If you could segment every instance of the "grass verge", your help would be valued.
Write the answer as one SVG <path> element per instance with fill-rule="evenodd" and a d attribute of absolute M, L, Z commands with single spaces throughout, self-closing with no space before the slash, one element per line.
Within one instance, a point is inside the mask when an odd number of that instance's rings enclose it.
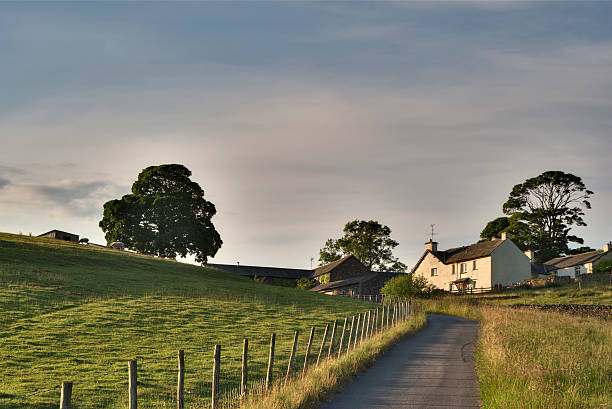
<path fill-rule="evenodd" d="M 424 302 L 427 311 L 465 317 L 480 320 L 481 326 L 476 355 L 481 400 L 484 408 L 612 408 L 612 322 L 595 318 L 577 317 L 561 313 L 511 309 L 506 307 L 477 305 L 452 297 Z"/>
<path fill-rule="evenodd" d="M 306 409 L 315 408 L 338 392 L 360 372 L 373 365 L 376 359 L 404 338 L 418 330 L 426 324 L 426 317 L 424 313 L 418 313 L 408 321 L 380 334 L 365 342 L 356 349 L 339 358 L 325 361 L 319 366 L 308 371 L 306 375 L 296 378 L 286 386 L 278 382 L 267 395 L 261 396 L 256 395 L 248 397 L 239 409 Z"/>

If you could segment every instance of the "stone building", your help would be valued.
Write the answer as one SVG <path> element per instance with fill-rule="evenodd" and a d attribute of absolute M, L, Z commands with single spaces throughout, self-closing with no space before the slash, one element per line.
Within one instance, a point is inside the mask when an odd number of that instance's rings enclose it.
<path fill-rule="evenodd" d="M 310 290 L 312 291 L 335 295 L 375 295 L 379 294 L 380 290 L 389 279 L 400 274 L 398 273 L 376 272 L 370 270 L 365 266 L 352 254 L 341 259 L 323 266 L 316 268 L 313 273 L 313 278 L 320 284 Z"/>

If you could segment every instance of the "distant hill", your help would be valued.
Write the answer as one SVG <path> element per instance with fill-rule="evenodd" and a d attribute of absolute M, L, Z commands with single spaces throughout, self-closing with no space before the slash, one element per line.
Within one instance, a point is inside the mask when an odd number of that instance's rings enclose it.
<path fill-rule="evenodd" d="M 271 332 L 277 332 L 279 348 L 278 375 L 285 369 L 283 350 L 291 340 L 292 331 L 299 329 L 305 339 L 310 326 L 317 324 L 321 327 L 331 320 L 366 310 L 368 305 L 340 297 L 333 297 L 296 289 L 264 285 L 233 274 L 182 263 L 51 239 L 0 233 L 0 401 L 70 380 L 75 382 L 110 370 L 126 368 L 128 359 L 169 358 L 145 365 L 140 375 L 142 407 L 176 407 L 171 401 L 172 389 L 176 385 L 174 356 L 177 350 L 200 351 L 186 356 L 188 401 L 192 405 L 207 400 L 210 357 L 208 350 L 216 343 L 224 345 L 223 356 L 239 358 L 242 337 L 253 339 L 253 357 L 262 364 L 253 368 L 253 378 L 265 367 L 266 346 Z M 75 386 L 74 401 L 77 408 L 124 407 L 126 374 L 120 371 L 97 380 Z M 45 409 L 58 406 L 59 391 L 52 391 L 0 407 Z M 237 373 L 228 362 L 225 367 L 225 384 L 231 384 Z"/>

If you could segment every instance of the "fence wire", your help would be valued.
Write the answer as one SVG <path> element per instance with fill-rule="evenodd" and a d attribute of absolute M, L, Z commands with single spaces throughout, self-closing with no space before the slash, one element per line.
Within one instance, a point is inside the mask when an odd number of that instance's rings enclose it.
<path fill-rule="evenodd" d="M 363 312 L 340 319 L 333 321 L 315 326 L 313 336 L 310 341 L 311 327 L 298 333 L 290 372 L 289 363 L 292 355 L 295 333 L 287 331 L 276 333 L 273 364 L 270 383 L 274 385 L 302 375 L 305 367 L 312 368 L 328 359 L 346 354 L 368 338 L 378 333 L 393 323 L 393 314 L 399 311 L 395 300 L 376 297 L 373 301 L 380 303 L 377 315 L 374 307 L 369 314 Z M 176 408 L 178 388 L 178 354 L 138 360 L 138 399 L 140 408 L 163 409 Z M 127 363 L 123 366 L 74 382 L 72 407 L 76 409 L 94 409 L 102 407 L 125 407 L 128 400 L 127 385 Z M 213 384 L 213 356 L 214 344 L 210 343 L 197 349 L 184 351 L 185 370 L 184 385 L 184 408 L 189 409 L 211 408 Z M 243 338 L 221 346 L 221 355 L 219 376 L 218 409 L 232 409 L 238 407 L 242 398 L 242 368 Z M 248 348 L 246 393 L 260 395 L 266 392 L 270 349 L 270 336 L 260 336 L 248 340 Z M 11 407 L 6 405 L 35 396 L 45 394 L 54 395 L 50 401 L 49 407 L 56 406 L 61 385 L 51 387 L 23 395 L 0 400 L 0 408 Z M 122 383 L 126 385 L 118 391 L 116 385 Z M 413 304 L 412 313 L 417 312 L 417 306 Z"/>

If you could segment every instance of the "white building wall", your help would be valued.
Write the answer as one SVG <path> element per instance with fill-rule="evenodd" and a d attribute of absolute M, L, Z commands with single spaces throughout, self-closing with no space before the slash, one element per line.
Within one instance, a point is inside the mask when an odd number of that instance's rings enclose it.
<path fill-rule="evenodd" d="M 505 286 L 524 282 L 522 281 L 531 277 L 531 267 L 530 260 L 511 240 L 507 239 L 491 253 L 492 262 L 492 269 L 491 282 L 492 286 L 499 284 Z"/>
<path fill-rule="evenodd" d="M 491 257 L 484 257 L 477 260 L 477 269 L 473 269 L 473 259 L 459 263 L 455 263 L 455 274 L 453 274 L 453 264 L 446 265 L 431 253 L 427 254 L 413 274 L 425 277 L 429 283 L 437 288 L 450 291 L 450 283 L 458 279 L 467 277 L 476 282 L 474 287 L 479 288 L 483 287 L 486 288 L 491 287 Z M 460 274 L 460 264 L 467 263 L 467 273 Z M 431 268 L 437 268 L 438 276 L 431 276 Z"/>

